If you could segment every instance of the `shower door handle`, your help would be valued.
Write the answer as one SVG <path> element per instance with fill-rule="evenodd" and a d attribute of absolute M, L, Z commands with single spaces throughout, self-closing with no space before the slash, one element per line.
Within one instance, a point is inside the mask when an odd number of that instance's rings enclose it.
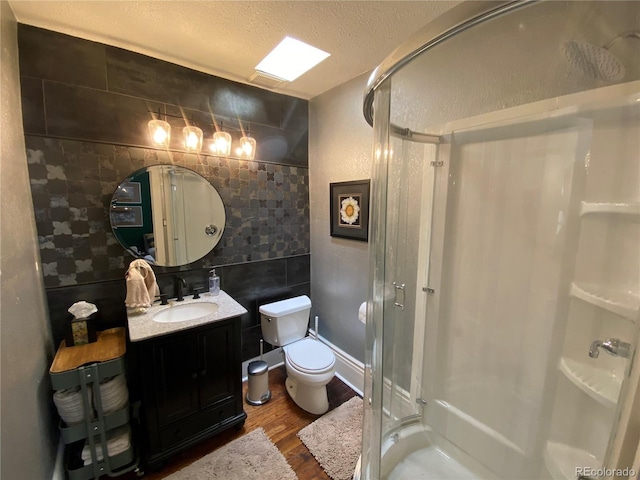
<path fill-rule="evenodd" d="M 394 305 L 401 308 L 402 309 L 404 308 L 405 296 L 405 284 L 400 285 L 393 281 L 393 285 L 395 289 L 395 300 Z M 402 298 L 400 303 L 400 294 Z"/>

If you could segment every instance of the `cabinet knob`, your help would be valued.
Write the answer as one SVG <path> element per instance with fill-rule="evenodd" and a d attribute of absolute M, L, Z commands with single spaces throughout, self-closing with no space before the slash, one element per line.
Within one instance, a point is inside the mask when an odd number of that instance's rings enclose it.
<path fill-rule="evenodd" d="M 196 372 L 192 372 L 191 377 L 194 380 L 198 378 L 198 373 Z"/>
<path fill-rule="evenodd" d="M 202 369 L 200 373 L 200 375 L 204 377 L 204 375 L 205 377 L 207 373 L 206 369 Z"/>

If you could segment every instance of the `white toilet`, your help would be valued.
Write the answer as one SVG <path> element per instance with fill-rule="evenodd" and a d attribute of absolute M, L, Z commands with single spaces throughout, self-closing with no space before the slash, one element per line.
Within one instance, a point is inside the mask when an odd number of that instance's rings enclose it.
<path fill-rule="evenodd" d="M 315 414 L 324 414 L 329 408 L 326 386 L 335 374 L 335 357 L 331 349 L 312 337 L 306 337 L 311 305 L 310 299 L 305 295 L 260 306 L 261 327 L 263 336 L 265 341 L 275 346 L 283 346 L 287 376 L 286 385 L 288 393 L 298 406 L 308 412 Z"/>

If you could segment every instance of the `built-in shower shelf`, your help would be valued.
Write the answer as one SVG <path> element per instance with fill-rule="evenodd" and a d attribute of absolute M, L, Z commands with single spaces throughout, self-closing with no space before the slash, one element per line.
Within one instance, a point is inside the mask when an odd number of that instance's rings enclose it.
<path fill-rule="evenodd" d="M 637 321 L 640 310 L 640 296 L 631 292 L 627 292 L 615 291 L 594 285 L 590 284 L 577 284 L 573 283 L 571 286 L 570 295 L 581 300 L 633 321 Z"/>
<path fill-rule="evenodd" d="M 562 357 L 559 364 L 559 370 L 576 386 L 585 393 L 603 405 L 610 407 L 614 407 L 617 403 L 622 382 L 621 377 L 610 370 L 595 367 L 566 357 Z M 598 361 L 595 359 L 590 359 L 594 363 Z"/>
<path fill-rule="evenodd" d="M 588 202 L 582 201 L 581 206 L 580 215 L 599 214 L 614 214 L 625 215 L 640 216 L 640 203 L 633 202 L 629 203 L 592 202 Z"/>
<path fill-rule="evenodd" d="M 545 464 L 551 476 L 555 480 L 575 480 L 577 467 L 597 469 L 602 467 L 602 463 L 595 456 L 584 450 L 558 442 L 549 441 L 546 446 L 544 457 Z"/>

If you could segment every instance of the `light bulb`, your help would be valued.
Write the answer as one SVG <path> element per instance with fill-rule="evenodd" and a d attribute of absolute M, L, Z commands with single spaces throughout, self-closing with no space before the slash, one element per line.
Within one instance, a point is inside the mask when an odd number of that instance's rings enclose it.
<path fill-rule="evenodd" d="M 184 142 L 185 147 L 188 151 L 195 152 L 200 152 L 202 145 L 203 133 L 201 129 L 197 127 L 193 126 L 188 126 L 183 128 Z"/>
<path fill-rule="evenodd" d="M 230 154 L 231 146 L 232 139 L 230 133 L 220 131 L 213 134 L 213 142 L 210 147 L 213 152 L 219 155 L 223 156 L 227 156 Z"/>
<path fill-rule="evenodd" d="M 196 148 L 198 143 L 198 139 L 197 135 L 193 132 L 190 132 L 187 137 L 186 144 L 187 148 L 192 149 Z"/>
<path fill-rule="evenodd" d="M 256 145 L 256 141 L 254 138 L 247 136 L 243 136 L 240 140 L 239 155 L 242 159 L 253 160 L 255 156 Z"/>
<path fill-rule="evenodd" d="M 148 126 L 152 142 L 156 146 L 168 148 L 169 147 L 171 126 L 167 122 L 159 120 L 152 120 L 148 122 Z"/>
<path fill-rule="evenodd" d="M 153 139 L 155 143 L 162 144 L 166 141 L 167 136 L 167 132 L 161 127 L 157 127 L 155 132 L 153 136 Z"/>

